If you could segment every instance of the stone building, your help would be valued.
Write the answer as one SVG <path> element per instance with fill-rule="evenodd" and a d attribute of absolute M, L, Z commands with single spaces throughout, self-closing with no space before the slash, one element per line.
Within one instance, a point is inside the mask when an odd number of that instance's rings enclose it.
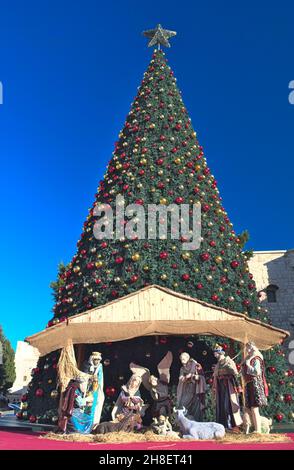
<path fill-rule="evenodd" d="M 15 360 L 16 378 L 12 387 L 9 391 L 9 397 L 11 401 L 15 398 L 16 399 L 20 398 L 20 396 L 26 392 L 27 386 L 31 380 L 31 373 L 32 369 L 36 367 L 39 355 L 38 351 L 27 343 L 23 341 L 18 341 L 15 356 Z"/>
<path fill-rule="evenodd" d="M 261 304 L 268 309 L 273 325 L 288 330 L 291 334 L 287 344 L 292 349 L 294 349 L 294 255 L 294 249 L 289 250 L 265 251 L 256 251 L 249 262 L 250 271 L 253 275 L 260 295 Z"/>

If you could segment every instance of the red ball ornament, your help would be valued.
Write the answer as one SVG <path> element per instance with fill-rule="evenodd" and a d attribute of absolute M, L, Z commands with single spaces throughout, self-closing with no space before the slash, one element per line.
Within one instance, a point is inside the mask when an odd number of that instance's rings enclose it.
<path fill-rule="evenodd" d="M 198 290 L 199 289 L 200 290 L 204 288 L 202 287 L 204 287 L 202 283 L 198 283 L 196 286 Z"/>
<path fill-rule="evenodd" d="M 202 210 L 202 211 L 206 213 L 207 212 L 210 210 L 210 206 L 208 204 L 204 204 L 204 206 L 203 204 L 201 208 Z"/>
<path fill-rule="evenodd" d="M 271 373 L 275 373 L 276 372 L 276 368 L 274 366 L 270 366 L 269 368 L 268 366 L 268 371 Z"/>
<path fill-rule="evenodd" d="M 284 415 L 280 413 L 275 415 L 275 419 L 279 422 L 281 422 L 282 421 L 284 416 L 282 416 Z"/>
<path fill-rule="evenodd" d="M 182 278 L 183 281 L 188 281 L 190 279 L 190 275 L 186 273 L 184 274 L 183 274 L 181 278 Z"/>
<path fill-rule="evenodd" d="M 167 344 L 168 341 L 166 337 L 160 337 L 159 342 L 161 344 Z"/>
<path fill-rule="evenodd" d="M 230 265 L 232 265 L 230 266 L 234 269 L 238 267 L 239 266 L 239 262 L 237 260 L 233 260 Z"/>
<path fill-rule="evenodd" d="M 175 203 L 178 204 L 182 204 L 184 201 L 183 197 L 178 197 L 175 199 Z"/>
<path fill-rule="evenodd" d="M 213 294 L 211 297 L 211 300 L 216 301 L 219 299 L 218 295 L 217 294 Z"/>
<path fill-rule="evenodd" d="M 208 261 L 210 258 L 210 254 L 206 252 L 204 254 L 203 252 L 200 256 L 201 260 L 204 261 Z"/>
<path fill-rule="evenodd" d="M 35 423 L 37 420 L 36 416 L 32 415 L 29 417 L 29 421 L 32 423 Z"/>
<path fill-rule="evenodd" d="M 45 394 L 44 393 L 43 389 L 39 388 L 38 388 L 35 393 L 35 396 L 40 397 L 41 397 Z"/>
<path fill-rule="evenodd" d="M 115 261 L 116 264 L 120 264 L 123 263 L 124 259 L 122 256 L 120 256 L 116 258 Z"/>
<path fill-rule="evenodd" d="M 291 403 L 292 401 L 292 395 L 290 394 L 285 394 L 284 397 L 284 401 L 287 403 Z"/>
<path fill-rule="evenodd" d="M 107 396 L 109 397 L 113 397 L 115 395 L 116 391 L 115 387 L 110 386 L 108 387 L 107 387 L 105 391 Z"/>
<path fill-rule="evenodd" d="M 160 259 L 164 260 L 168 258 L 168 254 L 165 250 L 163 253 L 162 251 L 159 255 Z"/>
<path fill-rule="evenodd" d="M 137 282 L 139 278 L 139 276 L 138 275 L 134 275 L 130 278 L 130 282 L 133 283 Z"/>

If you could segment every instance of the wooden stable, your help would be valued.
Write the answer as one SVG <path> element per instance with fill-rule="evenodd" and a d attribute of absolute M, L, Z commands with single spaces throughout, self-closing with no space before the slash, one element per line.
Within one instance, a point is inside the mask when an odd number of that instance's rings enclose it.
<path fill-rule="evenodd" d="M 84 359 L 85 344 L 121 341 L 137 337 L 155 335 L 210 335 L 224 337 L 244 344 L 249 340 L 254 341 L 259 350 L 266 350 L 282 342 L 289 336 L 289 332 L 251 318 L 246 315 L 228 310 L 199 300 L 157 285 L 151 285 L 128 295 L 82 313 L 70 317 L 66 320 L 31 336 L 25 339 L 33 346 L 37 348 L 42 356 L 56 350 L 64 348 L 69 342 L 76 346 L 75 351 L 78 365 L 80 366 Z"/>

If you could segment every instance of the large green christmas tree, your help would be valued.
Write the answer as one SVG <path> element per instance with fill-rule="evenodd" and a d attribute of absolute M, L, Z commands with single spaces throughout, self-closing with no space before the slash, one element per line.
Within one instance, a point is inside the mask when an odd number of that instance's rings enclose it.
<path fill-rule="evenodd" d="M 243 253 L 244 237 L 236 234 L 220 197 L 216 180 L 208 166 L 180 93 L 173 73 L 162 50 L 155 49 L 118 140 L 103 179 L 100 183 L 91 209 L 85 222 L 75 255 L 67 266 L 61 266 L 57 281 L 53 285 L 55 298 L 54 315 L 48 324 L 48 328 L 68 317 L 126 295 L 150 284 L 157 284 L 219 306 L 268 322 L 266 311 L 260 306 L 256 286 L 247 266 L 248 254 Z M 177 239 L 140 239 L 135 236 L 131 239 L 97 240 L 93 232 L 96 219 L 94 209 L 97 203 L 107 203 L 114 207 L 117 195 L 124 196 L 125 205 L 136 203 L 147 208 L 147 204 L 201 204 L 201 243 L 199 249 L 187 251 L 183 250 L 184 237 Z M 189 348 L 192 355 L 205 365 L 208 384 L 213 360 L 210 348 L 215 338 L 151 338 L 134 339 L 127 342 L 99 345 L 105 359 L 106 396 L 110 407 L 128 373 L 127 363 L 131 358 L 154 370 L 159 358 L 169 349 L 175 352 Z M 23 399 L 26 411 L 19 416 L 28 415 L 32 421 L 56 421 L 58 398 L 56 387 L 56 365 L 59 355 L 58 351 L 40 359 L 28 392 Z M 270 392 L 270 403 L 264 413 L 280 421 L 293 419 L 292 396 L 292 372 L 289 370 L 280 345 L 265 354 Z M 231 355 L 238 354 L 238 345 L 222 339 L 222 343 Z M 174 385 L 179 367 L 177 363 L 172 373 Z"/>

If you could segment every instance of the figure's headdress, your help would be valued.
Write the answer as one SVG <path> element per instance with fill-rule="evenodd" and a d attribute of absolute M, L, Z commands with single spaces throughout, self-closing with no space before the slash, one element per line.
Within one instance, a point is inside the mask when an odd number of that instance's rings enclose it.
<path fill-rule="evenodd" d="M 213 350 L 214 354 L 215 352 L 218 353 L 225 353 L 225 349 L 224 351 L 223 347 L 216 343 Z"/>
<path fill-rule="evenodd" d="M 94 359 L 100 359 L 101 361 L 102 357 L 102 354 L 99 352 L 92 352 L 91 354 L 91 358 Z"/>

